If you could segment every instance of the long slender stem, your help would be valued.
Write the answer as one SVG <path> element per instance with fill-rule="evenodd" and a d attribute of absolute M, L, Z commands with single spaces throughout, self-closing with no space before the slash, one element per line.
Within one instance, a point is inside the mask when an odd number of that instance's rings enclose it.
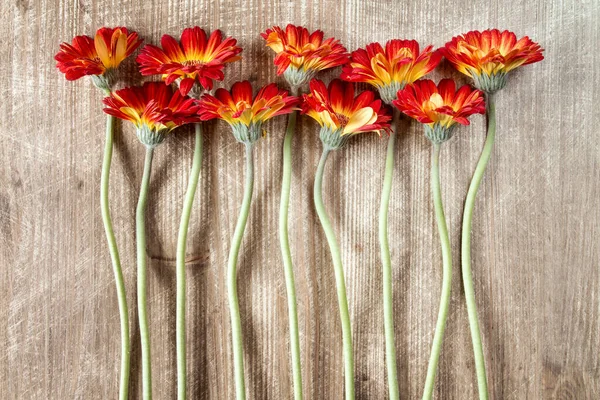
<path fill-rule="evenodd" d="M 229 303 L 231 321 L 233 354 L 234 360 L 234 374 L 237 400 L 245 400 L 246 396 L 245 389 L 242 330 L 237 289 L 237 263 L 238 255 L 249 213 L 252 197 L 254 181 L 253 144 L 246 144 L 246 180 L 243 199 L 230 250 L 229 256 L 227 276 L 227 284 Z"/>
<path fill-rule="evenodd" d="M 495 114 L 495 107 L 493 95 L 488 94 L 486 100 L 488 121 L 487 136 L 484 147 L 474 173 L 468 192 L 466 199 L 463 217 L 462 238 L 461 254 L 462 266 L 462 275 L 472 341 L 478 385 L 479 396 L 480 400 L 488 400 L 488 390 L 484 356 L 480 330 L 478 320 L 471 266 L 471 236 L 472 218 L 477 192 L 483 177 L 493 149 L 495 138 L 496 125 Z"/>
<path fill-rule="evenodd" d="M 395 154 L 395 146 L 397 134 L 397 124 L 399 117 L 399 111 L 394 109 L 392 125 L 392 131 L 388 140 L 386 163 L 383 187 L 381 197 L 381 201 L 379 217 L 379 237 L 381 253 L 383 280 L 384 329 L 385 333 L 386 359 L 389 397 L 390 400 L 399 400 L 399 391 L 397 379 L 397 373 L 396 356 L 394 335 L 393 304 L 392 269 L 388 238 L 388 214 L 390 197 L 392 185 Z"/>
<path fill-rule="evenodd" d="M 186 267 L 185 262 L 188 228 L 202 163 L 203 147 L 202 127 L 201 123 L 195 123 L 195 144 L 192 167 L 190 173 L 186 195 L 184 201 L 178 236 L 176 260 L 177 299 L 176 303 L 176 332 L 177 362 L 178 400 L 185 400 L 186 396 Z"/>
<path fill-rule="evenodd" d="M 119 394 L 119 400 L 128 400 L 128 395 L 130 368 L 130 348 L 129 327 L 128 308 L 124 280 L 116 241 L 113 230 L 109 204 L 109 181 L 113 147 L 113 142 L 115 119 L 113 116 L 107 115 L 106 138 L 105 144 L 101 178 L 100 198 L 102 218 L 113 268 L 114 277 L 117 291 L 118 304 L 120 316 L 121 338 L 121 368 Z"/>
<path fill-rule="evenodd" d="M 354 367 L 352 337 L 351 327 L 346 290 L 344 273 L 339 246 L 335 237 L 335 233 L 328 216 L 322 198 L 322 184 L 323 174 L 326 162 L 330 149 L 325 146 L 317 169 L 314 186 L 314 199 L 316 210 L 320 220 L 328 242 L 331 253 L 334 269 L 342 330 L 343 340 L 343 349 L 345 372 L 345 400 L 353 400 L 355 397 L 354 380 Z"/>
<path fill-rule="evenodd" d="M 298 326 L 297 304 L 294 274 L 288 235 L 288 216 L 292 171 L 292 140 L 295 130 L 296 125 L 297 111 L 294 111 L 289 117 L 286 133 L 283 146 L 283 171 L 279 220 L 279 236 L 283 262 L 288 304 L 288 311 L 290 338 L 290 345 L 294 395 L 294 400 L 302 400 L 303 396 L 299 331 Z M 290 94 L 297 96 L 297 88 L 293 87 Z"/>
<path fill-rule="evenodd" d="M 431 165 L 431 188 L 435 212 L 441 244 L 443 263 L 443 278 L 439 310 L 431 352 L 423 396 L 423 400 L 431 399 L 435 384 L 435 378 L 442 345 L 445 327 L 450 303 L 451 287 L 452 264 L 451 247 L 444 212 L 441 192 L 439 170 L 439 164 L 440 144 L 433 144 L 433 151 Z"/>
<path fill-rule="evenodd" d="M 151 363 L 151 357 L 150 334 L 148 324 L 147 308 L 146 277 L 147 272 L 146 253 L 145 213 L 153 156 L 153 148 L 148 147 L 146 151 L 144 169 L 136 212 L 137 263 L 138 271 L 137 270 L 138 310 L 141 342 L 142 364 L 143 400 L 152 400 Z"/>

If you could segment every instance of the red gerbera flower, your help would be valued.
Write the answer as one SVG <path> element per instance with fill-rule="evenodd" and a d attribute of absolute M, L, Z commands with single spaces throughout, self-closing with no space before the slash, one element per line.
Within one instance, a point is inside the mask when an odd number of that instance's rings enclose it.
<path fill-rule="evenodd" d="M 377 87 L 384 102 L 389 103 L 396 98 L 396 92 L 407 84 L 414 82 L 433 70 L 438 64 L 441 58 L 441 52 L 432 50 L 433 46 L 427 46 L 423 51 L 419 53 L 419 43 L 414 40 L 401 40 L 393 39 L 386 43 L 385 49 L 378 43 L 372 43 L 366 46 L 366 49 L 358 49 L 352 52 L 350 63 L 343 67 L 342 79 L 353 82 L 365 82 Z"/>
<path fill-rule="evenodd" d="M 321 139 L 332 148 L 338 148 L 345 144 L 346 138 L 362 132 L 378 132 L 389 129 L 391 116 L 386 108 L 382 106 L 382 101 L 375 98 L 375 93 L 371 91 L 364 91 L 355 97 L 354 87 L 352 83 L 347 83 L 335 78 L 327 88 L 322 81 L 314 79 L 310 83 L 310 93 L 303 96 L 304 100 L 302 109 L 302 113 L 309 115 L 321 125 Z"/>
<path fill-rule="evenodd" d="M 213 86 L 213 80 L 224 80 L 223 72 L 224 64 L 242 59 L 238 54 L 243 50 L 236 45 L 237 41 L 233 38 L 227 38 L 223 39 L 221 31 L 217 30 L 213 31 L 208 38 L 204 30 L 199 27 L 185 28 L 181 35 L 180 43 L 172 36 L 164 35 L 161 40 L 162 48 L 149 44 L 144 47 L 137 58 L 142 75 L 149 75 L 160 74 L 168 85 L 179 79 L 179 87 L 182 95 L 187 95 L 197 81 L 204 89 L 211 90 Z"/>
<path fill-rule="evenodd" d="M 87 75 L 94 77 L 105 77 L 104 82 L 106 87 L 101 87 L 109 90 L 112 83 L 111 72 L 142 43 L 136 32 L 130 32 L 124 27 L 109 28 L 103 27 L 98 30 L 94 39 L 88 36 L 76 36 L 71 44 L 65 43 L 60 44 L 60 50 L 54 57 L 57 62 L 57 68 L 64 73 L 67 80 L 76 80 Z M 95 79 L 94 83 L 101 83 L 102 79 Z"/>
<path fill-rule="evenodd" d="M 287 91 L 278 89 L 276 85 L 272 83 L 260 89 L 256 96 L 252 96 L 252 86 L 249 81 L 236 82 L 230 91 L 221 88 L 217 89 L 215 96 L 205 94 L 199 102 L 200 109 L 198 113 L 203 121 L 214 119 L 222 119 L 232 126 L 235 138 L 244 143 L 256 141 L 260 136 L 262 124 L 273 117 L 279 115 L 291 113 L 299 100 L 293 96 L 289 96 Z"/>
<path fill-rule="evenodd" d="M 277 54 L 274 61 L 278 75 L 284 74 L 287 81 L 293 86 L 299 86 L 308 82 L 318 71 L 342 65 L 348 61 L 348 53 L 338 40 L 331 38 L 323 40 L 323 32 L 318 30 L 310 34 L 305 27 L 288 24 L 284 32 L 282 28 L 275 26 L 260 35 L 266 40 L 266 44 Z"/>
<path fill-rule="evenodd" d="M 449 79 L 442 79 L 437 86 L 430 80 L 420 80 L 408 85 L 397 93 L 398 98 L 393 103 L 400 111 L 428 126 L 426 133 L 431 140 L 439 142 L 451 138 L 452 129 L 458 124 L 469 125 L 468 117 L 475 113 L 484 114 L 485 110 L 484 95 L 480 90 L 473 89 L 467 85 L 462 86 L 457 92 L 454 80 Z M 434 135 L 433 139 L 430 135 Z"/>
<path fill-rule="evenodd" d="M 515 33 L 506 30 L 502 32 L 496 29 L 482 31 L 473 31 L 455 37 L 442 48 L 444 56 L 461 72 L 473 78 L 476 87 L 487 92 L 492 93 L 504 87 L 506 83 L 506 74 L 519 66 L 530 64 L 543 60 L 542 49 L 539 44 L 532 41 L 526 36 L 518 40 Z"/>
<path fill-rule="evenodd" d="M 118 118 L 133 122 L 137 130 L 138 137 L 146 146 L 155 146 L 164 140 L 164 136 L 177 127 L 188 123 L 199 122 L 201 118 L 196 114 L 199 108 L 195 100 L 181 94 L 160 82 L 147 82 L 142 86 L 130 87 L 115 91 L 110 97 L 106 97 L 103 101 L 106 106 L 105 112 Z"/>

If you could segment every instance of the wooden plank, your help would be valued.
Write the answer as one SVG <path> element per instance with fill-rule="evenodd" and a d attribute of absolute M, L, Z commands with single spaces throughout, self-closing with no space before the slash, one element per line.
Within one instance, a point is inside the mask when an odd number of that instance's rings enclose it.
<path fill-rule="evenodd" d="M 334 1 L 263 2 L 157 1 L 150 2 L 21 0 L 3 4 L 4 16 L 0 29 L 1 153 L 0 184 L 0 314 L 1 318 L 0 399 L 114 399 L 118 384 L 119 324 L 114 285 L 100 217 L 98 190 L 104 127 L 100 93 L 86 80 L 69 84 L 56 70 L 52 58 L 61 43 L 78 34 L 92 34 L 99 26 L 124 25 L 139 32 L 147 43 L 157 43 L 163 32 L 177 36 L 184 27 L 198 25 L 237 37 L 244 48 L 244 61 L 227 66 L 225 86 L 246 77 L 258 85 L 284 81 L 276 76 L 272 54 L 258 34 L 273 24 L 297 23 L 341 39 L 348 49 L 392 38 L 410 38 L 440 46 L 457 33 L 494 26 L 530 36 L 545 48 L 546 61 L 518 70 L 498 99 L 498 141 L 477 202 L 473 231 L 473 267 L 493 399 L 591 399 L 600 397 L 599 347 L 600 183 L 599 111 L 600 59 L 598 54 L 600 5 L 592 0 L 561 0 L 518 2 L 427 1 L 414 3 Z M 243 190 L 243 148 L 235 143 L 224 123 L 207 126 L 205 161 L 190 230 L 188 308 L 189 396 L 194 399 L 233 399 L 229 320 L 225 289 L 226 258 Z M 394 299 L 400 387 L 404 398 L 418 398 L 421 392 L 435 323 L 441 279 L 441 255 L 430 202 L 428 172 L 430 147 L 417 124 L 404 119 L 399 142 L 390 217 L 395 284 Z M 349 147 L 334 154 L 326 171 L 325 198 L 343 249 L 355 343 L 357 398 L 386 399 L 380 265 L 376 222 L 386 141 L 372 136 L 355 138 Z M 248 395 L 252 399 L 291 399 L 285 294 L 277 235 L 282 140 L 285 117 L 267 125 L 269 134 L 256 150 L 257 177 L 253 207 L 240 257 L 239 274 Z M 340 327 L 330 257 L 312 205 L 312 182 L 320 150 L 315 123 L 303 117 L 295 141 L 290 233 L 297 278 L 304 380 L 306 399 L 341 399 L 343 389 Z M 174 263 L 177 227 L 191 160 L 193 133 L 183 128 L 157 150 L 148 211 L 149 300 L 156 399 L 176 398 Z M 443 191 L 456 264 L 450 317 L 437 380 L 436 399 L 476 398 L 476 382 L 459 267 L 459 234 L 464 195 L 484 138 L 484 117 L 477 117 L 445 147 L 442 157 Z M 144 155 L 129 124 L 119 125 L 111 182 L 111 205 L 131 305 L 135 297 L 134 212 Z M 132 399 L 140 396 L 139 332 L 134 328 Z M 132 59 L 124 65 L 124 82 L 141 82 Z M 445 64 L 433 76 L 449 76 L 467 82 Z M 339 70 L 322 76 L 330 80 Z M 138 314 L 131 312 L 132 327 Z"/>

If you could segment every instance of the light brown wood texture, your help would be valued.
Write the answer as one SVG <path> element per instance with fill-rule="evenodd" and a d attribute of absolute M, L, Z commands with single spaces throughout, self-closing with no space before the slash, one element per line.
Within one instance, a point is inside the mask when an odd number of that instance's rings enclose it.
<path fill-rule="evenodd" d="M 242 61 L 227 66 L 224 86 L 245 78 L 260 86 L 274 80 L 284 86 L 272 63 L 273 55 L 258 34 L 273 24 L 301 24 L 341 39 L 348 49 L 393 38 L 416 38 L 420 43 L 441 46 L 455 34 L 494 26 L 532 37 L 546 49 L 544 62 L 518 69 L 497 98 L 498 122 L 497 144 L 477 200 L 473 228 L 473 270 L 492 399 L 600 399 L 600 147 L 599 143 L 600 5 L 596 0 L 502 1 L 441 0 L 404 3 L 389 1 L 155 1 L 142 2 L 18 0 L 2 2 L 0 61 L 1 168 L 0 173 L 0 321 L 0 399 L 115 399 L 118 385 L 119 323 L 115 288 L 100 215 L 99 184 L 105 122 L 100 93 L 87 79 L 68 83 L 56 69 L 53 57 L 60 43 L 80 34 L 92 35 L 99 26 L 124 25 L 139 32 L 147 43 L 157 43 L 163 33 L 178 36 L 184 27 L 196 25 L 236 37 L 244 49 Z M 234 141 L 225 123 L 207 124 L 203 169 L 192 218 L 188 247 L 188 391 L 190 399 L 233 399 L 229 319 L 225 286 L 226 259 L 243 191 L 243 147 Z M 430 147 L 419 124 L 402 119 L 389 221 L 394 271 L 394 307 L 400 389 L 404 399 L 420 398 L 436 319 L 441 281 L 441 257 L 429 190 Z M 387 140 L 365 134 L 331 157 L 325 176 L 325 198 L 343 251 L 355 346 L 357 398 L 387 399 L 377 218 Z M 239 282 L 248 399 L 291 399 L 286 296 L 277 232 L 281 170 L 281 148 L 286 117 L 267 125 L 268 135 L 256 148 L 257 172 L 253 205 L 240 255 Z M 341 399 L 343 392 L 341 336 L 331 259 L 312 204 L 312 184 L 320 149 L 315 122 L 302 118 L 295 138 L 290 233 L 297 282 L 304 382 L 307 399 Z M 156 152 L 148 211 L 149 300 L 155 399 L 175 399 L 175 258 L 176 236 L 191 160 L 193 140 L 191 129 L 179 129 Z M 463 200 L 486 133 L 484 116 L 477 116 L 444 147 L 441 162 L 444 200 L 452 239 L 455 270 L 451 308 L 434 395 L 439 399 L 474 399 L 477 393 L 471 344 L 460 274 L 460 234 Z M 118 123 L 110 190 L 112 213 L 127 283 L 133 344 L 131 398 L 140 398 L 140 354 L 136 312 L 134 212 L 143 165 L 143 151 L 129 123 Z M 123 66 L 123 85 L 141 82 L 132 57 Z M 467 81 L 444 62 L 433 75 Z M 338 70 L 322 75 L 328 81 Z"/>

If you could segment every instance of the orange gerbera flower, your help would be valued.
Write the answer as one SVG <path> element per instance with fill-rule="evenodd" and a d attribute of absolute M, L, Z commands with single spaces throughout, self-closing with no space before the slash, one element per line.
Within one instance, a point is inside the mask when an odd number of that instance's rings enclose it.
<path fill-rule="evenodd" d="M 65 76 L 67 80 L 76 80 L 86 75 L 91 76 L 96 86 L 109 91 L 114 81 L 113 70 L 140 45 L 142 41 L 136 32 L 130 32 L 124 27 L 109 28 L 103 27 L 98 30 L 94 39 L 88 36 L 77 36 L 73 39 L 71 44 L 65 43 L 60 44 L 60 50 L 54 57 L 57 62 L 57 67 Z"/>
<path fill-rule="evenodd" d="M 323 40 L 323 32 L 319 30 L 311 33 L 304 27 L 288 24 L 284 32 L 280 27 L 275 26 L 260 35 L 266 40 L 266 44 L 277 54 L 274 61 L 278 75 L 284 74 L 285 78 L 291 86 L 296 87 L 306 84 L 319 71 L 342 65 L 348 61 L 348 53 L 338 40 L 331 38 Z"/>
<path fill-rule="evenodd" d="M 427 46 L 423 51 L 419 53 L 419 43 L 414 40 L 401 40 L 393 39 L 386 43 L 385 49 L 378 43 L 372 43 L 366 46 L 366 49 L 359 49 L 352 52 L 351 60 L 343 69 L 341 79 L 353 82 L 366 82 L 376 87 L 384 101 L 389 104 L 396 98 L 397 92 L 407 84 L 415 81 L 433 70 L 441 60 L 441 52 L 432 50 L 433 46 Z"/>
<path fill-rule="evenodd" d="M 430 80 L 419 80 L 407 86 L 397 94 L 398 98 L 393 103 L 400 111 L 426 125 L 426 136 L 435 143 L 440 143 L 449 139 L 452 135 L 456 124 L 469 125 L 468 117 L 476 113 L 485 114 L 485 107 L 483 92 L 466 85 L 457 90 L 453 79 L 442 79 L 437 86 Z"/>
<path fill-rule="evenodd" d="M 350 136 L 364 132 L 378 132 L 389 129 L 391 116 L 386 108 L 382 107 L 382 101 L 375 99 L 375 93 L 371 91 L 364 91 L 355 97 L 354 87 L 352 83 L 347 83 L 335 78 L 327 88 L 322 81 L 314 79 L 310 83 L 310 93 L 303 96 L 304 100 L 302 109 L 302 113 L 307 114 L 318 122 L 321 127 L 320 136 L 324 144 L 332 149 L 336 149 L 342 147 Z"/>
<path fill-rule="evenodd" d="M 112 93 L 110 97 L 106 97 L 103 101 L 106 106 L 105 112 L 118 118 L 133 122 L 136 128 L 138 139 L 148 147 L 154 147 L 164 141 L 165 135 L 177 127 L 188 123 L 199 122 L 201 118 L 196 114 L 199 108 L 195 100 L 181 94 L 161 82 L 147 82 L 142 86 L 124 88 Z"/>
<path fill-rule="evenodd" d="M 222 119 L 232 126 L 234 137 L 242 143 L 251 144 L 260 139 L 263 123 L 275 116 L 291 113 L 299 100 L 293 96 L 289 96 L 287 91 L 281 90 L 273 83 L 261 88 L 255 97 L 253 97 L 252 86 L 249 81 L 234 83 L 230 91 L 221 88 L 217 89 L 215 96 L 204 94 L 199 103 L 200 108 L 198 113 L 203 121 L 214 119 Z"/>
<path fill-rule="evenodd" d="M 224 80 L 223 72 L 224 64 L 242 59 L 238 54 L 243 50 L 236 45 L 237 41 L 233 38 L 227 38 L 223 39 L 221 31 L 217 30 L 213 31 L 208 39 L 204 29 L 197 27 L 183 29 L 180 42 L 171 36 L 165 34 L 161 39 L 162 48 L 150 44 L 145 46 L 137 58 L 142 75 L 149 75 L 160 74 L 168 85 L 178 80 L 181 95 L 187 95 L 197 82 L 205 89 L 211 90 L 213 86 L 213 80 Z"/>
<path fill-rule="evenodd" d="M 543 60 L 542 50 L 539 44 L 532 41 L 526 36 L 517 40 L 515 33 L 506 30 L 502 32 L 496 29 L 482 31 L 474 31 L 455 37 L 442 48 L 444 56 L 461 72 L 473 78 L 476 87 L 488 93 L 493 93 L 506 85 L 506 77 L 507 73 L 520 66 L 537 62 Z"/>

